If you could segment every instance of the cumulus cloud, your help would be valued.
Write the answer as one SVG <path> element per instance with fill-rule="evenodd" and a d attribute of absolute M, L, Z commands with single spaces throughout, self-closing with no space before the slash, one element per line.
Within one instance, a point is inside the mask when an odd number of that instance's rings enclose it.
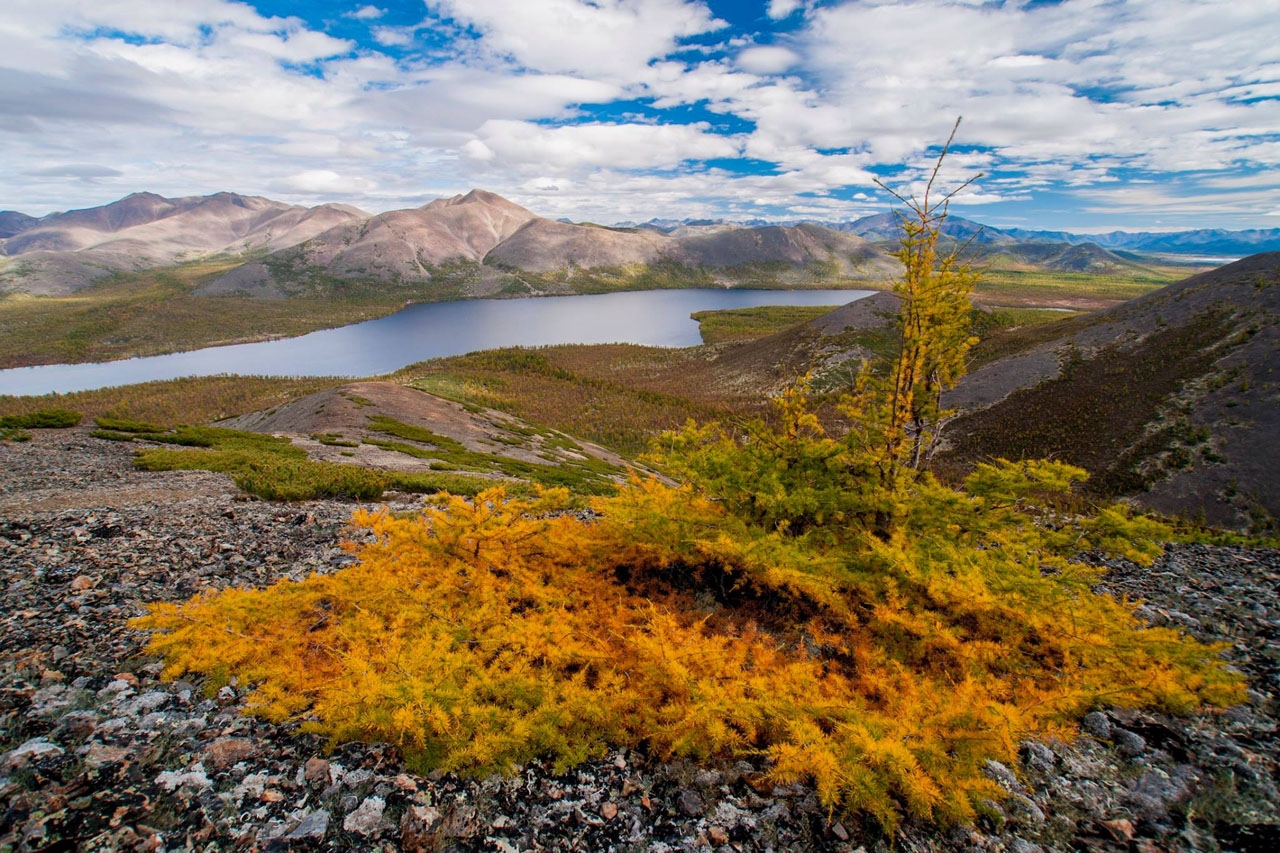
<path fill-rule="evenodd" d="M 767 14 L 771 19 L 779 20 L 788 17 L 802 6 L 801 0 L 769 0 L 767 7 Z"/>
<path fill-rule="evenodd" d="M 1277 210 L 1280 166 L 1280 40 L 1274 39 L 1275 0 L 1211 4 L 1190 0 L 1018 2 L 835 0 L 825 3 L 770 0 L 752 30 L 719 22 L 704 0 L 425 0 L 421 22 L 402 27 L 376 5 L 356 5 L 333 21 L 272 15 L 233 0 L 9 0 L 0 6 L 0 140 L 8 169 L 0 171 L 0 194 L 25 209 L 82 206 L 144 188 L 176 196 L 222 189 L 302 197 L 341 195 L 372 209 L 402 206 L 477 185 L 552 206 L 547 212 L 603 220 L 669 215 L 787 216 L 790 210 L 862 213 L 869 200 L 840 201 L 886 173 L 903 187 L 917 186 L 958 114 L 966 117 L 945 178 L 958 181 L 979 170 L 991 175 L 963 204 L 1008 202 L 1046 192 L 1137 217 L 1144 204 L 1165 204 L 1170 215 L 1204 215 L 1239 224 Z"/>
<path fill-rule="evenodd" d="M 577 73 L 615 79 L 632 79 L 652 60 L 668 56 L 683 38 L 720 29 L 724 24 L 716 19 L 704 3 L 693 0 L 527 0 L 514 4 L 504 0 L 428 0 L 428 7 L 478 29 L 484 35 L 480 47 L 488 53 L 509 56 L 524 67 L 552 73 Z"/>
<path fill-rule="evenodd" d="M 1161 169 L 1217 169 L 1248 151 L 1251 142 L 1275 134 L 1280 113 L 1276 101 L 1244 103 L 1223 92 L 1263 87 L 1277 77 L 1278 48 L 1269 25 L 1276 9 L 1267 0 L 1210 6 L 1188 0 L 1099 5 L 1087 0 L 1038 5 L 976 5 L 938 0 L 896 4 L 849 3 L 815 10 L 806 34 L 806 57 L 834 101 L 858 113 L 866 135 L 887 152 L 917 147 L 922 137 L 936 138 L 957 113 L 966 115 L 965 141 L 998 148 L 1004 156 L 1029 161 L 1115 154 L 1134 166 Z M 1214 139 L 1200 134 L 1209 127 L 1225 131 Z"/>
<path fill-rule="evenodd" d="M 800 57 L 793 51 L 787 48 L 779 46 L 758 46 L 748 48 L 740 52 L 737 57 L 737 64 L 745 70 L 753 74 L 764 75 L 778 74 L 786 71 L 799 63 Z"/>
<path fill-rule="evenodd" d="M 579 171 L 585 168 L 642 169 L 672 168 L 684 162 L 736 157 L 741 149 L 733 140 L 709 133 L 706 125 L 597 124 L 550 127 L 528 122 L 493 120 L 480 127 L 478 137 L 464 145 L 464 152 L 476 160 L 518 167 L 524 165 L 541 169 L 552 168 L 569 171 Z"/>
<path fill-rule="evenodd" d="M 289 193 L 307 195 L 324 194 L 354 195 L 372 189 L 372 182 L 359 177 L 345 176 L 332 170 L 316 169 L 302 172 L 281 178 L 271 184 L 273 189 Z"/>

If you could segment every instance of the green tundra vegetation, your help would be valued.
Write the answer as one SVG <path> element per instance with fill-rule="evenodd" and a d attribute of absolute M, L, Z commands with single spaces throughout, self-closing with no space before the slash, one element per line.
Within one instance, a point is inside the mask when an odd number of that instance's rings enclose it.
<path fill-rule="evenodd" d="M 492 485 L 493 480 L 451 472 L 412 473 L 376 470 L 359 466 L 309 460 L 306 451 L 285 438 L 207 426 L 180 426 L 173 431 L 151 424 L 115 418 L 99 418 L 93 436 L 109 440 L 143 442 L 170 446 L 141 448 L 135 459 L 135 467 L 149 471 L 202 470 L 229 473 L 239 489 L 266 499 L 288 501 L 327 498 L 377 500 L 388 490 L 416 493 L 446 492 L 471 496 Z"/>
<path fill-rule="evenodd" d="M 270 408 L 351 381 L 338 378 L 299 378 L 244 376 L 214 376 L 159 381 L 85 391 L 31 396 L 0 395 L 0 415 L 23 415 L 49 408 L 69 408 L 92 418 L 115 418 L 172 427 L 183 424 L 205 423 Z"/>
<path fill-rule="evenodd" d="M 118 274 L 94 286 L 67 296 L 33 296 L 16 294 L 0 295 L 0 368 L 52 363 L 100 361 L 159 354 L 208 346 L 298 335 L 383 316 L 400 309 L 405 302 L 395 294 L 347 299 L 254 299 L 237 296 L 196 296 L 195 288 L 245 263 L 244 257 L 217 257 L 139 273 Z"/>
<path fill-rule="evenodd" d="M 493 408 L 603 445 L 629 456 L 642 452 L 657 433 L 676 427 L 691 418 L 702 419 L 728 411 L 722 396 L 698 382 L 704 362 L 687 351 L 629 345 L 604 345 L 492 350 L 409 366 L 395 375 L 411 386 L 469 406 Z"/>
<path fill-rule="evenodd" d="M 52 409 L 38 409 L 23 413 L 0 416 L 0 441 L 26 441 L 31 439 L 29 429 L 56 429 L 67 428 L 77 425 L 83 417 L 80 412 L 59 408 Z"/>
<path fill-rule="evenodd" d="M 233 676 L 252 686 L 253 711 L 274 720 L 294 720 L 335 740 L 368 739 L 397 744 L 415 767 L 485 773 L 548 757 L 561 769 L 618 745 L 701 759 L 764 756 L 775 780 L 810 780 L 830 808 L 869 816 L 891 831 L 904 815 L 945 823 L 973 820 L 983 801 L 1003 794 L 981 771 L 989 759 L 1012 762 L 1023 738 L 1072 735 L 1079 715 L 1103 704 L 1180 710 L 1241 700 L 1241 678 L 1223 668 L 1217 651 L 1168 629 L 1142 627 L 1129 604 L 1092 592 L 1100 571 L 1074 559 L 1091 548 L 1150 563 L 1166 528 L 1115 505 L 1069 514 L 1057 504 L 1085 474 L 1078 468 L 1046 461 L 984 463 L 958 485 L 943 485 L 927 469 L 947 415 L 938 397 L 959 375 L 972 340 L 968 297 L 974 277 L 954 256 L 935 253 L 946 202 L 932 203 L 928 190 L 905 227 L 898 348 L 887 370 L 865 372 L 838 402 L 842 431 L 824 429 L 802 381 L 774 401 L 770 415 L 692 423 L 663 435 L 649 458 L 668 478 L 635 478 L 615 494 L 594 498 L 595 519 L 564 512 L 568 491 L 547 490 L 522 500 L 495 488 L 468 499 L 447 495 L 413 518 L 361 511 L 354 522 L 375 534 L 344 571 L 258 590 L 231 590 L 155 607 L 134 625 L 153 632 L 149 650 L 165 657 L 167 676 L 204 672 L 214 686 Z"/>
<path fill-rule="evenodd" d="M 695 312 L 690 316 L 699 323 L 701 337 L 704 343 L 711 344 L 752 340 L 767 336 L 822 316 L 832 309 L 828 306 L 762 306 L 747 308 Z"/>

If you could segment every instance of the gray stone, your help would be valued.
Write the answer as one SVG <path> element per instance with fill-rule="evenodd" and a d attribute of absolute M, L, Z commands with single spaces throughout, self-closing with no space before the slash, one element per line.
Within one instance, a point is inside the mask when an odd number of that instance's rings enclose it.
<path fill-rule="evenodd" d="M 375 775 L 370 771 L 362 768 L 358 768 L 344 773 L 341 780 L 342 785 L 349 788 L 355 788 L 369 781 Z"/>
<path fill-rule="evenodd" d="M 1113 731 L 1114 742 L 1120 754 L 1128 758 L 1135 758 L 1143 754 L 1147 748 L 1146 740 L 1141 736 L 1128 730 L 1116 727 Z"/>
<path fill-rule="evenodd" d="M 1039 845 L 1016 836 L 1008 841 L 1007 848 L 1010 853 L 1043 853 L 1043 848 Z"/>
<path fill-rule="evenodd" d="M 347 815 L 343 823 L 344 830 L 357 834 L 367 836 L 375 834 L 381 825 L 386 802 L 380 797 L 372 796 L 364 799 L 356 809 Z"/>
<path fill-rule="evenodd" d="M 308 814 L 287 837 L 291 840 L 310 841 L 321 841 L 327 833 L 330 820 L 330 815 L 327 810 L 319 809 Z"/>
<path fill-rule="evenodd" d="M 1101 740 L 1111 740 L 1112 728 L 1109 718 L 1100 711 L 1092 711 L 1085 715 L 1081 723 L 1081 729 L 1086 733 Z"/>
<path fill-rule="evenodd" d="M 1046 817 L 1042 809 L 1028 797 L 1021 794 L 1013 794 L 1005 803 L 1005 811 L 1011 819 L 1025 824 L 1040 825 L 1045 822 Z"/>
<path fill-rule="evenodd" d="M 690 789 L 682 789 L 678 794 L 676 800 L 676 804 L 679 811 L 683 814 L 690 817 L 701 815 L 705 808 L 704 802 L 700 794 Z"/>
<path fill-rule="evenodd" d="M 120 708 L 119 713 L 124 716 L 138 716 L 155 711 L 165 706 L 171 699 L 170 693 L 154 691 L 138 696 L 124 703 Z"/>
<path fill-rule="evenodd" d="M 984 764 L 983 771 L 986 776 L 1011 793 L 1025 794 L 1025 788 L 1011 769 L 1002 763 L 992 760 L 987 760 Z"/>
<path fill-rule="evenodd" d="M 1140 823 L 1154 824 L 1162 822 L 1168 817 L 1171 806 L 1188 795 L 1189 791 L 1188 784 L 1194 784 L 1195 776 L 1179 774 L 1172 776 L 1159 769 L 1154 769 L 1140 775 L 1123 799 Z"/>
<path fill-rule="evenodd" d="M 64 684 L 55 684 L 40 689 L 32 696 L 30 706 L 27 712 L 29 716 L 50 718 L 57 717 L 72 706 L 72 698 L 71 693 Z"/>
<path fill-rule="evenodd" d="M 699 788 L 706 789 L 714 787 L 720 784 L 723 780 L 723 774 L 717 771 L 709 770 L 701 770 L 696 774 L 694 782 Z"/>
<path fill-rule="evenodd" d="M 1045 745 L 1034 741 L 1026 741 L 1021 746 L 1022 759 L 1025 766 L 1032 771 L 1044 774 L 1050 773 L 1055 769 L 1056 761 L 1056 756 L 1052 749 Z"/>
<path fill-rule="evenodd" d="M 166 790 L 171 792 L 181 787 L 196 790 L 201 790 L 209 788 L 213 785 L 202 764 L 197 763 L 189 770 L 184 772 L 172 771 L 164 771 L 156 777 L 155 782 Z"/>
<path fill-rule="evenodd" d="M 41 760 L 63 754 L 64 750 L 60 747 L 41 738 L 37 738 L 25 742 L 0 758 L 0 767 L 10 770 L 23 768 Z"/>

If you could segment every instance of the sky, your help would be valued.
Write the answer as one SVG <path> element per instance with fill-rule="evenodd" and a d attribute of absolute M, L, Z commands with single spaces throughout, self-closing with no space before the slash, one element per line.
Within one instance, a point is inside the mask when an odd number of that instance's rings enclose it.
<path fill-rule="evenodd" d="M 939 179 L 943 190 L 982 175 L 953 199 L 953 213 L 997 226 L 1086 231 L 1280 228 L 1280 0 L 912 0 L 399 0 L 363 4 L 330 0 L 5 0 L 0 6 L 0 208 L 34 214 L 103 204 L 139 190 L 180 197 L 227 190 L 305 205 L 341 201 L 372 212 L 416 206 L 477 187 L 497 192 L 541 215 L 604 223 L 669 218 L 849 220 L 890 208 L 877 180 L 905 193 L 918 193 L 957 117 L 964 117 Z"/>

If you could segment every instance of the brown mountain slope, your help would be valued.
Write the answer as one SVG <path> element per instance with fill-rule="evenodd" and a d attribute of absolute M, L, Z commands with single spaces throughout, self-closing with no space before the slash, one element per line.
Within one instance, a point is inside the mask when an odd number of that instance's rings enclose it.
<path fill-rule="evenodd" d="M 420 208 L 392 211 L 333 228 L 299 245 L 274 254 L 260 262 L 251 263 L 201 288 L 197 293 L 208 294 L 239 292 L 257 296 L 292 295 L 315 285 L 316 280 L 337 279 L 386 281 L 429 281 L 435 268 L 455 261 L 478 263 L 493 249 L 536 217 L 529 211 L 492 193 L 475 189 L 465 195 L 436 200 Z"/>
<path fill-rule="evenodd" d="M 492 249 L 485 260 L 517 269 L 538 272 L 550 272 L 568 267 L 619 267 L 653 263 L 670 251 L 673 242 L 667 236 L 649 229 L 615 229 L 536 218 L 526 223 L 511 237 Z"/>
<path fill-rule="evenodd" d="M 975 370 L 948 397 L 949 404 L 970 411 L 951 428 L 949 462 L 958 465 L 989 457 L 1054 457 L 1083 466 L 1092 473 L 1091 489 L 1100 494 L 1135 496 L 1139 502 L 1162 511 L 1203 517 L 1215 524 L 1267 530 L 1280 515 L 1280 455 L 1273 446 L 1280 431 L 1280 253 L 1265 253 L 1195 276 L 1109 310 L 1062 323 L 1060 335 Z"/>
<path fill-rule="evenodd" d="M 811 269 L 820 277 L 886 279 L 896 272 L 898 263 L 882 250 L 854 236 L 811 225 L 750 228 L 730 226 L 673 237 L 649 228 L 611 228 L 549 220 L 484 190 L 474 190 L 467 194 L 433 202 L 419 209 L 387 212 L 361 223 L 342 226 L 235 271 L 205 286 L 200 292 L 274 296 L 316 292 L 317 287 L 337 292 L 349 290 L 359 281 L 388 282 L 411 288 L 427 285 L 425 292 L 452 295 L 459 264 L 469 266 L 462 276 L 469 284 L 463 295 L 490 295 L 502 287 L 501 278 L 521 292 L 530 288 L 519 279 L 519 272 L 546 274 L 562 271 L 635 269 L 658 263 L 699 269 L 772 268 L 782 272 Z"/>
<path fill-rule="evenodd" d="M 621 469 L 625 464 L 619 456 L 594 444 L 576 441 L 556 431 L 536 428 L 515 417 L 495 410 L 464 406 L 417 389 L 386 381 L 361 381 L 316 393 L 273 408 L 220 422 L 219 426 L 254 432 L 286 435 L 315 459 L 391 470 L 420 471 L 440 469 L 440 461 L 420 452 L 434 445 L 380 432 L 378 419 L 385 418 L 431 433 L 462 446 L 466 451 L 538 466 L 555 465 L 577 466 L 588 459 Z M 497 476 L 481 464 L 468 472 Z"/>
<path fill-rule="evenodd" d="M 52 214 L 37 221 L 13 236 L 0 241 L 0 253 L 12 257 L 0 273 L 0 288 L 45 295 L 69 294 L 113 273 L 149 268 L 209 254 L 238 253 L 256 249 L 274 250 L 296 244 L 347 222 L 363 220 L 368 214 L 346 205 L 325 205 L 310 208 L 224 192 L 209 196 L 169 199 L 150 193 L 138 193 L 103 207 Z"/>
<path fill-rule="evenodd" d="M 858 237 L 811 224 L 795 226 L 772 226 L 725 229 L 678 238 L 674 256 L 684 263 L 695 266 L 730 267 L 747 264 L 782 264 L 799 267 L 815 263 L 827 263 L 833 265 L 832 273 L 878 279 L 893 277 L 900 269 L 899 264 L 883 250 Z"/>
<path fill-rule="evenodd" d="M 0 238 L 6 238 L 11 237 L 33 226 L 38 223 L 39 219 L 17 211 L 2 210 L 0 214 Z"/>

